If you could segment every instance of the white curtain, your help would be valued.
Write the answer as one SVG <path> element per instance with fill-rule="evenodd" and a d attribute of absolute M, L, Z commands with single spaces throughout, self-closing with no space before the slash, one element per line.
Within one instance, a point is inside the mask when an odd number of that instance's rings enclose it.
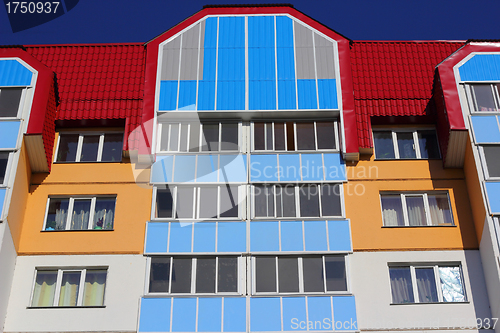
<path fill-rule="evenodd" d="M 32 302 L 32 306 L 36 307 L 49 306 L 53 306 L 56 285 L 57 275 L 57 271 L 38 271 L 37 274 Z"/>
<path fill-rule="evenodd" d="M 88 229 L 88 224 L 90 213 L 90 208 L 91 202 L 90 198 L 85 200 L 74 200 L 73 212 L 72 217 L 71 230 L 84 230 Z"/>
<path fill-rule="evenodd" d="M 115 198 L 97 198 L 96 203 L 94 215 L 93 229 L 113 229 L 114 218 L 115 204 Z"/>
<path fill-rule="evenodd" d="M 440 195 L 428 195 L 430 211 L 432 223 L 434 225 L 448 224 L 452 224 L 452 221 L 450 209 L 448 201 L 448 198 L 446 194 Z"/>
<path fill-rule="evenodd" d="M 403 226 L 404 224 L 402 209 L 401 197 L 398 195 L 385 195 L 381 197 L 382 201 L 383 220 L 385 226 Z"/>
<path fill-rule="evenodd" d="M 416 276 L 418 293 L 419 297 L 419 302 L 421 303 L 438 302 L 437 292 L 435 279 L 434 272 L 434 268 L 416 268 L 415 270 Z"/>
<path fill-rule="evenodd" d="M 56 209 L 55 220 L 56 225 L 55 228 L 57 230 L 63 230 L 66 228 L 67 214 L 67 205 L 63 206 L 61 205 L 62 207 L 58 209 Z"/>
<path fill-rule="evenodd" d="M 96 271 L 88 270 L 86 276 L 84 293 L 83 304 L 85 306 L 99 306 L 103 305 L 105 285 L 106 283 L 106 271 Z"/>
<path fill-rule="evenodd" d="M 426 225 L 425 213 L 423 200 L 423 196 L 406 196 L 406 202 L 408 210 L 409 226 L 421 226 Z"/>
<path fill-rule="evenodd" d="M 80 282 L 81 272 L 77 271 L 78 272 L 64 272 L 62 280 L 61 289 L 59 300 L 59 306 L 76 306 L 77 304 L 79 286 Z"/>
<path fill-rule="evenodd" d="M 442 291 L 443 297 L 444 302 L 466 302 L 465 292 L 463 288 L 461 276 L 460 268 L 456 266 L 457 267 L 439 267 L 439 271 Z"/>
<path fill-rule="evenodd" d="M 392 298 L 394 304 L 410 303 L 414 303 L 414 297 L 411 282 L 410 267 L 399 267 L 401 268 L 391 267 L 390 271 Z"/>

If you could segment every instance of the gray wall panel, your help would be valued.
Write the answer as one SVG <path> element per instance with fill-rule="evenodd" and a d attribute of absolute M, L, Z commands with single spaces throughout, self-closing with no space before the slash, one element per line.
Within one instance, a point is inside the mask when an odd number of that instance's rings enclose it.
<path fill-rule="evenodd" d="M 182 42 L 181 63 L 181 67 L 180 80 L 197 80 L 197 67 L 198 55 L 199 33 L 199 24 L 196 25 L 182 34 Z"/>
<path fill-rule="evenodd" d="M 316 61 L 318 79 L 335 79 L 334 54 L 333 47 L 333 43 L 325 38 L 317 34 L 314 34 L 315 39 Z"/>
<path fill-rule="evenodd" d="M 314 59 L 313 44 L 312 35 L 312 31 L 309 29 L 294 21 L 295 39 L 296 57 L 297 75 L 297 79 L 315 79 Z"/>
<path fill-rule="evenodd" d="M 163 49 L 162 67 L 161 74 L 161 80 L 178 80 L 179 67 L 180 45 L 181 38 L 179 36 L 165 45 L 164 44 Z"/>
<path fill-rule="evenodd" d="M 204 55 L 204 48 L 205 30 L 205 26 L 206 22 L 207 21 L 203 20 L 200 25 L 201 33 L 200 32 L 200 36 L 199 63 L 199 80 L 203 80 L 203 75 Z"/>

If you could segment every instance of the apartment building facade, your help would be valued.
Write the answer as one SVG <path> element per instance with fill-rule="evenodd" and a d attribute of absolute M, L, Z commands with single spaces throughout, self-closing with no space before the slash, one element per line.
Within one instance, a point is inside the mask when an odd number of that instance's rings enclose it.
<path fill-rule="evenodd" d="M 355 42 L 287 5 L 265 6 L 208 6 L 163 34 L 144 44 L 62 45 L 0 48 L 0 80 L 1 154 L 4 167 L 1 260 L 0 314 L 5 332 L 249 332 L 336 331 L 499 331 L 496 321 L 500 313 L 500 289 L 497 187 L 496 168 L 500 127 L 496 114 L 500 108 L 498 43 L 494 41 L 442 42 Z"/>

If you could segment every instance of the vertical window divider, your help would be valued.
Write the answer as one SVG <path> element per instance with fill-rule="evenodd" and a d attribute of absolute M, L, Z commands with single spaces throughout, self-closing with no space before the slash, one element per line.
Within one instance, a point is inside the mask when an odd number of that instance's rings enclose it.
<path fill-rule="evenodd" d="M 329 290 L 327 290 L 326 280 L 327 282 L 326 273 L 326 269 L 325 256 L 323 255 L 320 257 L 322 258 L 322 262 L 323 278 L 324 291 L 325 293 Z M 345 258 L 344 261 L 345 263 Z"/>
<path fill-rule="evenodd" d="M 191 293 L 196 293 L 196 280 L 197 262 L 197 257 L 193 257 L 192 259 L 191 280 Z"/>
<path fill-rule="evenodd" d="M 200 123 L 198 127 L 199 135 L 197 151 L 195 152 L 199 152 L 202 151 L 203 139 L 204 139 L 203 126 L 201 122 Z"/>
<path fill-rule="evenodd" d="M 77 148 L 75 159 L 75 162 L 80 162 L 80 160 L 82 149 L 84 136 L 83 135 L 79 135 L 78 143 Z"/>
<path fill-rule="evenodd" d="M 284 130 L 284 139 L 285 147 L 285 151 L 288 151 L 288 138 L 286 122 L 284 120 L 283 124 Z"/>
<path fill-rule="evenodd" d="M 439 270 L 439 266 L 438 265 L 434 265 L 433 267 L 435 278 L 436 287 L 438 296 L 438 301 L 440 302 L 444 302 L 443 299 L 444 299 L 442 289 L 440 278 Z M 464 288 L 465 281 L 462 277 L 462 281 L 464 281 L 462 284 L 462 288 Z"/>
<path fill-rule="evenodd" d="M 217 151 L 222 151 L 222 123 L 220 122 L 218 122 L 218 147 Z"/>
<path fill-rule="evenodd" d="M 409 226 L 409 222 L 408 209 L 406 202 L 406 197 L 405 195 L 401 193 L 400 196 L 402 204 L 403 216 L 404 220 L 404 224 L 405 226 Z"/>
<path fill-rule="evenodd" d="M 276 190 L 276 185 L 272 184 L 274 185 L 270 185 L 271 193 L 271 194 L 273 198 L 274 205 L 273 216 L 271 217 L 278 217 L 277 204 L 277 197 L 276 193 L 277 189 Z"/>
<path fill-rule="evenodd" d="M 299 289 L 299 293 L 304 293 L 304 284 L 303 265 L 303 258 L 300 256 L 299 256 L 297 261 L 298 267 L 297 266 L 298 271 Z"/>
<path fill-rule="evenodd" d="M 319 216 L 323 216 L 322 209 L 322 191 L 321 193 L 322 188 L 322 184 L 317 184 L 316 187 L 318 195 L 319 209 Z M 328 237 L 327 238 L 328 240 Z"/>
<path fill-rule="evenodd" d="M 273 149 L 271 150 L 275 151 L 276 150 L 275 137 L 276 136 L 275 131 L 275 122 L 273 122 L 271 123 L 272 127 L 272 132 L 271 130 L 272 137 L 271 139 L 272 143 L 272 147 Z"/>
<path fill-rule="evenodd" d="M 215 293 L 218 293 L 218 285 L 219 267 L 219 256 L 216 256 L 215 259 Z"/>
<path fill-rule="evenodd" d="M 63 271 L 60 269 L 58 269 L 57 272 L 56 287 L 55 291 L 54 298 L 53 306 L 58 306 L 60 295 L 62 280 Z"/>
<path fill-rule="evenodd" d="M 395 131 L 391 131 L 393 141 L 393 145 L 395 153 L 395 157 L 396 159 L 400 159 L 398 143 L 397 142 L 397 135 Z"/>
<path fill-rule="evenodd" d="M 83 304 L 83 297 L 84 287 L 87 270 L 88 269 L 82 269 L 80 272 L 80 281 L 78 290 L 77 301 L 77 306 L 82 306 Z"/>
<path fill-rule="evenodd" d="M 93 229 L 93 225 L 95 212 L 96 203 L 97 199 L 96 197 L 92 197 L 91 199 L 91 203 L 89 215 L 89 219 L 87 229 Z"/>
<path fill-rule="evenodd" d="M 57 162 L 58 155 L 59 153 L 59 149 L 61 138 L 61 133 L 59 133 L 58 136 L 56 147 L 55 153 L 54 154 L 52 163 L 53 162 Z"/>
<path fill-rule="evenodd" d="M 427 193 L 423 193 L 423 197 L 425 213 L 426 217 L 426 225 L 432 225 L 431 213 L 430 212 L 430 207 Z"/>
<path fill-rule="evenodd" d="M 413 136 L 414 144 L 415 154 L 417 159 L 421 159 L 420 144 L 419 146 L 418 135 L 418 131 L 416 130 L 412 132 Z"/>
<path fill-rule="evenodd" d="M 173 219 L 177 218 L 177 186 L 174 186 L 170 192 L 173 198 L 172 216 Z M 169 188 L 169 189 L 171 188 L 167 185 Z"/>
<path fill-rule="evenodd" d="M 102 160 L 102 156 L 104 141 L 104 134 L 101 134 L 99 138 L 98 151 L 97 157 L 97 161 L 101 161 Z"/>
<path fill-rule="evenodd" d="M 414 302 L 416 303 L 420 303 L 420 302 L 417 285 L 417 281 L 416 277 L 415 266 L 410 266 L 410 269 L 411 283 L 414 296 Z"/>
<path fill-rule="evenodd" d="M 295 122 L 293 122 L 294 134 L 293 132 L 294 136 L 294 139 L 295 151 L 298 151 L 297 138 L 297 128 L 296 130 L 297 123 Z M 298 103 L 297 106 L 298 108 Z"/>
<path fill-rule="evenodd" d="M 168 259 L 170 259 L 169 272 L 169 288 L 168 293 L 171 294 L 172 282 L 173 265 L 173 258 L 172 256 Z M 170 229 L 169 232 L 170 234 Z"/>
<path fill-rule="evenodd" d="M 313 122 L 314 133 L 315 147 L 315 151 L 318 151 L 319 147 L 318 149 L 318 143 L 317 136 L 318 138 L 317 127 L 316 121 Z M 318 100 L 318 109 L 319 107 L 319 98 Z M 314 40 L 314 35 L 313 38 Z"/>
<path fill-rule="evenodd" d="M 299 186 L 294 186 L 295 194 L 295 203 L 296 213 L 296 217 L 301 217 L 300 206 L 299 195 L 300 197 L 300 190 Z"/>
<path fill-rule="evenodd" d="M 221 186 L 216 186 L 217 192 L 216 210 L 216 218 L 219 218 L 221 213 L 220 201 L 221 197 Z"/>
<path fill-rule="evenodd" d="M 66 223 L 65 230 L 69 230 L 70 229 L 73 211 L 74 203 L 74 198 L 71 197 L 69 200 L 68 209 L 67 218 Z"/>
<path fill-rule="evenodd" d="M 200 190 L 201 192 L 201 188 L 199 187 L 195 187 L 195 196 L 194 198 L 196 202 L 196 206 L 195 219 L 198 219 L 200 216 L 200 201 L 199 199 L 201 195 Z"/>
<path fill-rule="evenodd" d="M 191 132 L 191 128 L 192 124 L 190 123 L 188 123 L 187 126 L 187 131 L 186 142 L 187 152 L 190 152 L 190 144 L 191 138 L 190 136 Z M 195 171 L 195 176 L 196 174 L 196 169 Z M 198 97 L 197 95 L 196 100 Z"/>
<path fill-rule="evenodd" d="M 247 277 L 247 282 L 248 280 L 251 285 L 251 294 L 255 294 L 256 290 L 256 262 L 255 264 L 256 258 L 254 257 L 249 257 L 247 261 L 247 262 L 250 261 L 250 269 L 247 269 L 247 273 L 246 276 L 249 277 L 249 276 L 252 278 L 248 279 Z"/>
<path fill-rule="evenodd" d="M 278 260 L 278 256 L 275 256 L 275 269 L 276 283 L 276 287 L 275 292 L 278 293 L 279 293 L 279 275 L 279 269 L 278 264 L 279 266 Z"/>
<path fill-rule="evenodd" d="M 192 210 L 192 214 L 191 216 L 194 220 L 196 217 L 196 207 L 198 199 L 196 193 L 196 191 L 197 187 L 193 187 L 193 191 L 191 193 L 193 199 Z"/>
<path fill-rule="evenodd" d="M 341 144 L 339 138 L 339 134 L 338 123 L 335 119 L 334 124 L 334 131 L 335 145 L 335 149 L 339 151 L 341 150 Z M 326 171 L 325 172 L 326 174 Z"/>

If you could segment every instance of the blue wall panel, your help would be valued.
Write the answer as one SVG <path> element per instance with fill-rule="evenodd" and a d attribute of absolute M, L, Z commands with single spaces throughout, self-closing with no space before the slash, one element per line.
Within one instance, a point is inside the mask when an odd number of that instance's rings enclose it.
<path fill-rule="evenodd" d="M 303 240 L 303 236 L 302 221 L 281 221 L 281 251 L 304 251 Z"/>
<path fill-rule="evenodd" d="M 356 309 L 355 304 L 355 300 L 354 296 L 337 296 L 333 297 L 334 317 L 335 326 L 335 330 L 341 331 L 342 330 L 358 331 Z M 339 324 L 342 323 L 342 326 Z"/>
<path fill-rule="evenodd" d="M 217 248 L 217 252 L 246 252 L 246 222 L 218 222 Z"/>
<path fill-rule="evenodd" d="M 307 323 L 310 325 L 309 330 L 332 330 L 331 324 L 332 322 L 331 299 L 330 297 L 307 297 L 308 313 L 308 320 L 313 323 Z M 327 326 L 326 323 L 330 323 L 330 327 Z"/>
<path fill-rule="evenodd" d="M 302 180 L 307 181 L 319 181 L 324 180 L 324 170 L 322 156 L 321 154 L 301 154 L 301 161 L 302 169 L 301 167 Z"/>
<path fill-rule="evenodd" d="M 277 155 L 251 155 L 250 171 L 250 175 L 251 181 L 265 181 L 267 182 L 278 181 L 277 162 Z"/>
<path fill-rule="evenodd" d="M 327 239 L 326 226 L 326 221 L 304 221 L 305 243 L 305 247 L 306 251 L 328 251 Z"/>
<path fill-rule="evenodd" d="M 193 182 L 195 178 L 196 156 L 192 155 L 175 155 L 175 164 L 173 180 L 175 182 Z"/>
<path fill-rule="evenodd" d="M 278 109 L 296 109 L 296 98 L 295 73 L 293 31 L 293 22 L 290 18 L 282 16 L 276 16 L 276 27 L 277 61 L 278 83 Z"/>
<path fill-rule="evenodd" d="M 485 183 L 490 209 L 491 209 L 491 213 L 500 213 L 500 182 L 487 182 Z"/>
<path fill-rule="evenodd" d="M 195 332 L 196 326 L 196 298 L 173 298 L 172 328 L 172 332 Z"/>
<path fill-rule="evenodd" d="M 300 154 L 283 154 L 278 156 L 279 160 L 279 181 L 300 181 Z"/>
<path fill-rule="evenodd" d="M 197 177 L 196 182 L 217 182 L 218 159 L 218 155 L 198 155 L 197 168 Z"/>
<path fill-rule="evenodd" d="M 215 86 L 216 68 L 217 24 L 217 17 L 210 17 L 206 19 L 204 41 L 203 60 L 203 77 L 199 80 L 198 103 L 198 110 L 214 110 L 215 104 Z"/>
<path fill-rule="evenodd" d="M 283 330 L 286 331 L 302 330 L 306 331 L 307 325 L 306 301 L 305 297 L 285 297 L 282 299 L 283 315 Z"/>
<path fill-rule="evenodd" d="M 192 223 L 186 224 L 182 224 L 177 222 L 173 222 L 170 227 L 169 244 L 169 252 L 191 252 L 191 245 L 193 225 Z"/>
<path fill-rule="evenodd" d="M 339 153 L 324 153 L 323 156 L 325 168 L 325 180 L 347 181 L 345 164 Z"/>
<path fill-rule="evenodd" d="M 500 133 L 496 116 L 471 116 L 471 119 L 476 143 L 496 143 L 500 142 Z"/>
<path fill-rule="evenodd" d="M 250 303 L 250 331 L 281 331 L 281 319 L 280 298 L 251 298 Z"/>
<path fill-rule="evenodd" d="M 193 252 L 215 252 L 216 248 L 215 244 L 216 238 L 216 222 L 199 222 L 194 224 L 194 233 L 193 248 Z"/>
<path fill-rule="evenodd" d="M 322 109 L 338 109 L 337 93 L 336 84 L 336 79 L 318 79 L 318 86 L 319 108 Z"/>
<path fill-rule="evenodd" d="M 32 76 L 32 72 L 19 62 L 13 59 L 9 59 L 7 60 L 0 60 L 0 86 L 28 86 L 31 84 Z"/>
<path fill-rule="evenodd" d="M 148 253 L 167 253 L 169 223 L 154 223 L 148 222 L 147 226 L 147 230 L 145 252 Z"/>
<path fill-rule="evenodd" d="M 152 168 L 151 175 L 151 182 L 156 183 L 165 183 L 173 181 L 173 162 L 174 158 L 171 154 L 167 156 L 158 156 L 156 162 L 152 165 L 151 170 Z"/>
<path fill-rule="evenodd" d="M 221 332 L 222 308 L 222 298 L 199 298 L 198 311 L 198 332 Z"/>
<path fill-rule="evenodd" d="M 316 81 L 309 79 L 301 79 L 297 81 L 298 97 L 298 109 L 317 109 Z"/>
<path fill-rule="evenodd" d="M 276 82 L 269 80 L 250 80 L 249 83 L 249 110 L 276 110 Z"/>
<path fill-rule="evenodd" d="M 177 93 L 178 81 L 164 80 L 160 82 L 159 111 L 166 110 L 175 110 L 177 102 Z"/>
<path fill-rule="evenodd" d="M 227 298 L 227 296 L 224 300 L 224 332 L 246 332 L 246 298 Z"/>
<path fill-rule="evenodd" d="M 329 243 L 330 251 L 348 251 L 346 252 L 352 251 L 351 236 L 349 224 L 349 221 L 345 220 L 338 221 L 328 221 L 328 231 Z"/>
<path fill-rule="evenodd" d="M 181 80 L 179 83 L 179 96 L 178 109 L 189 110 L 196 110 L 196 80 Z"/>
<path fill-rule="evenodd" d="M 279 222 L 262 222 L 250 222 L 250 251 L 279 251 Z"/>
<path fill-rule="evenodd" d="M 219 182 L 247 182 L 247 168 L 246 155 L 239 154 L 241 155 L 220 155 Z"/>
<path fill-rule="evenodd" d="M 462 81 L 489 81 L 500 80 L 500 54 L 476 54 L 464 64 L 459 68 L 460 77 Z"/>
<path fill-rule="evenodd" d="M 171 298 L 143 298 L 141 301 L 140 320 L 139 327 L 139 332 L 170 332 L 170 314 Z"/>
<path fill-rule="evenodd" d="M 18 121 L 0 121 L 0 148 L 7 148 L 12 149 L 16 148 L 17 140 L 19 132 L 20 122 Z"/>
<path fill-rule="evenodd" d="M 294 80 L 278 80 L 278 107 L 280 110 L 287 109 L 296 109 L 296 89 Z"/>

